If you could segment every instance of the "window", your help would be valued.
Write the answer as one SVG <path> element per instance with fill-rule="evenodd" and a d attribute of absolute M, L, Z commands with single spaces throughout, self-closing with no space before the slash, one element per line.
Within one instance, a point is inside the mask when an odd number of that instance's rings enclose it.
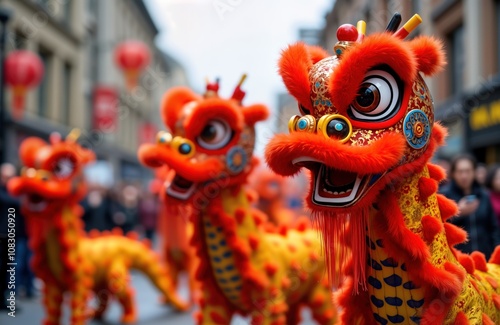
<path fill-rule="evenodd" d="M 72 68 L 69 63 L 65 63 L 63 67 L 62 101 L 61 106 L 62 111 L 61 112 L 61 122 L 65 125 L 70 125 L 71 98 L 71 88 L 72 84 L 71 82 L 72 72 Z"/>
<path fill-rule="evenodd" d="M 449 48 L 448 46 L 449 59 L 450 81 L 450 94 L 453 95 L 459 94 L 463 90 L 464 82 L 464 69 L 465 61 L 464 34 L 464 30 L 463 26 L 459 26 L 448 35 L 448 40 Z"/>
<path fill-rule="evenodd" d="M 39 55 L 42 61 L 44 68 L 44 73 L 39 87 L 38 88 L 38 95 L 37 112 L 39 116 L 44 117 L 48 117 L 49 84 L 50 80 L 50 63 L 52 54 L 47 50 L 40 48 Z"/>

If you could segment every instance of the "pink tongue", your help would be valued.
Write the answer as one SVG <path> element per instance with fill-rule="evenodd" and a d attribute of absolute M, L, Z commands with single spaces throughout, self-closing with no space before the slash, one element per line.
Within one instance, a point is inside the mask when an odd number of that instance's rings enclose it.
<path fill-rule="evenodd" d="M 329 181 L 330 184 L 337 187 L 346 185 L 351 183 L 355 180 L 356 176 L 356 174 L 351 172 L 335 170 L 333 169 L 327 169 L 327 177 Z"/>

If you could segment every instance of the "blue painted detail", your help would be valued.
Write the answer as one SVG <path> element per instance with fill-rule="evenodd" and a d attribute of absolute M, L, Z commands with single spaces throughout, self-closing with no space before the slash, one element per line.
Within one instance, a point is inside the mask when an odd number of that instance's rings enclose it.
<path fill-rule="evenodd" d="M 240 280 L 240 276 L 237 275 L 230 278 L 230 279 L 232 282 L 236 282 Z"/>
<path fill-rule="evenodd" d="M 238 174 L 242 172 L 247 164 L 249 159 L 247 154 L 243 147 L 239 145 L 236 145 L 229 149 L 226 155 L 226 166 L 227 166 L 230 173 L 234 174 Z M 234 158 L 238 156 L 240 156 L 239 163 L 236 163 L 238 160 Z"/>
<path fill-rule="evenodd" d="M 398 262 L 396 261 L 392 258 L 388 258 L 382 261 L 381 262 L 383 266 L 388 267 L 396 267 L 398 266 Z"/>
<path fill-rule="evenodd" d="M 430 122 L 427 116 L 423 111 L 418 109 L 414 109 L 409 112 L 406 116 L 404 120 L 403 125 L 404 134 L 408 144 L 415 149 L 421 149 L 426 146 L 430 138 L 431 131 L 430 126 Z M 422 133 L 420 136 L 416 136 L 414 128 L 417 123 L 422 125 Z"/>
<path fill-rule="evenodd" d="M 307 121 L 305 120 L 299 120 L 298 124 L 297 125 L 300 130 L 304 130 L 307 126 Z"/>
<path fill-rule="evenodd" d="M 219 243 L 219 245 L 224 246 L 226 245 L 226 242 L 223 238 Z"/>
<path fill-rule="evenodd" d="M 373 295 L 371 295 L 370 298 L 371 301 L 374 306 L 378 308 L 382 308 L 384 305 L 384 304 L 383 300 L 381 300 L 377 298 Z"/>
<path fill-rule="evenodd" d="M 219 282 L 223 284 L 225 284 L 229 281 L 225 280 L 227 279 L 222 278 L 218 279 Z"/>
<path fill-rule="evenodd" d="M 210 249 L 216 251 L 214 250 L 218 250 L 218 246 L 216 245 L 210 245 Z"/>
<path fill-rule="evenodd" d="M 424 303 L 424 299 L 419 300 L 415 300 L 411 299 L 407 301 L 407 305 L 411 308 L 418 308 L 422 307 Z"/>
<path fill-rule="evenodd" d="M 213 225 L 208 221 L 206 221 L 205 224 L 206 226 L 210 227 Z"/>
<path fill-rule="evenodd" d="M 221 274 L 225 272 L 221 269 L 219 268 L 216 268 L 215 271 L 216 273 Z"/>
<path fill-rule="evenodd" d="M 322 85 L 320 83 L 318 80 L 315 84 L 315 87 L 318 88 Z"/>
<path fill-rule="evenodd" d="M 220 226 L 216 228 L 217 232 L 221 232 L 222 230 L 222 226 L 221 228 Z"/>
<path fill-rule="evenodd" d="M 377 180 L 381 178 L 382 174 L 376 174 L 372 175 L 369 181 L 369 186 L 373 185 Z"/>
<path fill-rule="evenodd" d="M 336 49 L 335 51 L 337 55 L 341 55 L 342 54 L 342 50 L 340 49 Z"/>
<path fill-rule="evenodd" d="M 377 247 L 378 246 L 382 248 L 384 248 L 383 240 L 381 239 L 380 239 L 376 240 Z"/>
<path fill-rule="evenodd" d="M 216 234 L 211 232 L 207 234 L 208 237 L 212 239 L 216 237 Z"/>
<path fill-rule="evenodd" d="M 389 305 L 394 306 L 401 306 L 403 304 L 403 300 L 398 297 L 385 297 L 385 300 Z"/>
<path fill-rule="evenodd" d="M 417 288 L 412 281 L 409 281 L 403 284 L 403 288 L 409 290 L 415 289 Z"/>
<path fill-rule="evenodd" d="M 382 287 L 382 283 L 377 279 L 371 276 L 369 276 L 368 279 L 368 283 L 376 289 L 381 289 Z"/>
<path fill-rule="evenodd" d="M 336 123 L 334 126 L 335 130 L 338 131 L 342 131 L 344 128 L 343 124 L 339 123 Z"/>
<path fill-rule="evenodd" d="M 223 260 L 219 257 L 213 257 L 213 260 L 218 263 L 222 261 Z"/>
<path fill-rule="evenodd" d="M 241 285 L 234 288 L 234 289 L 239 291 L 240 289 L 241 291 L 242 286 Z"/>
<path fill-rule="evenodd" d="M 326 100 L 326 106 L 331 107 L 332 105 L 331 101 L 330 100 Z"/>
<path fill-rule="evenodd" d="M 225 269 L 227 270 L 225 271 L 230 271 L 234 270 L 234 266 L 232 265 L 228 265 Z"/>
<path fill-rule="evenodd" d="M 406 265 L 404 262 L 401 266 L 401 268 L 403 271 L 407 271 Z"/>
<path fill-rule="evenodd" d="M 187 143 L 184 143 L 179 146 L 178 151 L 182 154 L 189 154 L 192 150 L 191 145 Z"/>
<path fill-rule="evenodd" d="M 228 287 L 227 287 L 223 289 L 225 292 L 231 292 L 232 290 L 232 288 Z"/>
<path fill-rule="evenodd" d="M 402 278 L 399 276 L 395 274 L 394 274 L 385 278 L 384 277 L 384 282 L 388 285 L 393 287 L 397 287 L 401 285 L 402 283 Z"/>
<path fill-rule="evenodd" d="M 421 320 L 421 317 L 417 316 L 410 316 L 410 320 L 416 324 L 419 325 Z"/>
<path fill-rule="evenodd" d="M 375 270 L 380 271 L 382 270 L 382 266 L 376 261 L 373 258 L 371 261 L 371 267 Z"/>
<path fill-rule="evenodd" d="M 404 317 L 400 315 L 396 315 L 392 316 L 388 315 L 387 318 L 388 316 L 389 321 L 396 324 L 404 322 L 405 318 Z"/>
<path fill-rule="evenodd" d="M 232 252 L 230 251 L 228 251 L 224 253 L 223 256 L 224 258 L 228 258 L 232 256 Z"/>
<path fill-rule="evenodd" d="M 377 323 L 381 324 L 382 325 L 387 325 L 388 323 L 388 321 L 386 319 L 375 313 L 373 315 Z"/>

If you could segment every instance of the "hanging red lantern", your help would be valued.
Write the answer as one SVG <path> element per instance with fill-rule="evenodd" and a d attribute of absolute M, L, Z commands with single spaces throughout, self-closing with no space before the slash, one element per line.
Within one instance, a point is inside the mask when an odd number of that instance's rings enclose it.
<path fill-rule="evenodd" d="M 131 90 L 136 87 L 141 71 L 149 64 L 150 58 L 150 50 L 142 41 L 125 41 L 116 47 L 114 55 L 116 64 L 123 70 L 125 75 L 127 88 Z"/>
<path fill-rule="evenodd" d="M 44 66 L 39 56 L 32 52 L 24 50 L 18 50 L 9 53 L 5 60 L 5 80 L 7 85 L 11 87 L 13 92 L 12 101 L 13 115 L 16 119 L 22 117 L 25 100 L 25 96 L 28 89 L 35 87 L 40 83 L 44 72 Z"/>

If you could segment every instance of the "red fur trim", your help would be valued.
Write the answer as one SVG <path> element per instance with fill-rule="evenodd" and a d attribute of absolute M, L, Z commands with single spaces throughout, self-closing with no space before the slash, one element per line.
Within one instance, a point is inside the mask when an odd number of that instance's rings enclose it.
<path fill-rule="evenodd" d="M 489 261 L 489 263 L 500 265 L 500 246 L 496 246 L 493 253 L 490 258 Z"/>
<path fill-rule="evenodd" d="M 467 273 L 473 275 L 475 271 L 475 266 L 474 261 L 469 255 L 461 253 L 459 253 L 457 258 L 459 262 L 465 269 Z"/>
<path fill-rule="evenodd" d="M 383 64 L 389 65 L 404 82 L 407 86 L 412 83 L 416 75 L 416 63 L 415 58 L 406 44 L 387 33 L 381 33 L 372 35 L 367 37 L 360 43 L 355 44 L 347 51 L 343 55 L 339 63 L 329 81 L 330 98 L 332 99 L 333 106 L 339 110 L 340 114 L 344 114 L 350 103 L 354 100 L 367 71 L 375 66 Z"/>
<path fill-rule="evenodd" d="M 498 284 L 497 280 L 493 278 L 490 276 L 485 276 L 486 281 L 491 285 L 494 290 L 497 290 L 498 286 Z"/>
<path fill-rule="evenodd" d="M 454 321 L 453 325 L 468 325 L 470 324 L 468 319 L 466 315 L 465 315 L 463 311 L 459 311 L 459 312 L 456 317 Z"/>
<path fill-rule="evenodd" d="M 252 250 L 256 250 L 258 248 L 260 241 L 260 239 L 258 235 L 254 234 L 250 234 L 248 240 L 249 240 L 249 244 Z"/>
<path fill-rule="evenodd" d="M 353 282 L 351 278 L 347 278 L 343 285 L 343 289 L 338 291 L 334 294 L 334 298 L 337 305 L 342 306 L 340 314 L 340 324 L 362 324 L 366 325 L 370 324 L 374 324 L 372 311 L 367 291 L 363 291 L 356 295 L 352 294 L 354 287 Z"/>
<path fill-rule="evenodd" d="M 452 224 L 447 222 L 443 223 L 446 234 L 447 241 L 449 246 L 452 247 L 456 245 L 464 242 L 467 241 L 467 232 L 463 229 Z"/>
<path fill-rule="evenodd" d="M 434 179 L 425 177 L 421 177 L 418 182 L 419 193 L 422 200 L 427 200 L 429 196 L 437 192 L 438 186 L 437 182 Z"/>
<path fill-rule="evenodd" d="M 266 120 L 269 116 L 269 112 L 268 108 L 264 105 L 260 104 L 253 104 L 255 105 L 245 106 L 247 107 L 242 107 L 242 111 L 246 125 L 251 126 L 260 121 Z"/>
<path fill-rule="evenodd" d="M 278 64 L 279 68 L 279 72 L 288 91 L 293 96 L 304 106 L 310 110 L 312 110 L 312 105 L 310 97 L 309 68 L 310 69 L 313 63 L 307 49 L 307 46 L 303 43 L 299 43 L 287 46 L 289 47 L 283 51 Z"/>
<path fill-rule="evenodd" d="M 275 172 L 284 176 L 290 176 L 296 174 L 302 167 L 292 164 L 292 159 L 304 156 L 312 157 L 325 163 L 329 166 L 344 170 L 357 172 L 362 171 L 367 174 L 374 174 L 384 172 L 389 168 L 397 164 L 406 146 L 404 138 L 400 134 L 394 133 L 388 133 L 381 138 L 375 141 L 369 146 L 347 146 L 335 140 L 325 138 L 321 135 L 302 133 L 304 132 L 297 132 L 289 135 L 279 134 L 272 139 L 267 146 L 265 154 L 266 160 L 270 168 Z M 356 156 L 356 160 L 351 158 Z"/>
<path fill-rule="evenodd" d="M 175 124 L 179 117 L 179 114 L 185 105 L 190 102 L 199 100 L 202 98 L 186 87 L 175 87 L 169 90 L 163 97 L 162 102 L 160 107 L 160 111 L 164 124 L 168 126 L 172 132 L 175 128 Z"/>
<path fill-rule="evenodd" d="M 419 36 L 408 42 L 408 45 L 415 56 L 417 60 L 417 69 L 423 73 L 429 76 L 434 74 L 442 70 L 446 64 L 445 56 L 443 48 L 443 43 L 439 40 L 435 38 L 427 36 Z"/>
<path fill-rule="evenodd" d="M 458 214 L 458 208 L 455 202 L 447 198 L 443 195 L 441 194 L 437 194 L 437 199 L 438 205 L 441 215 L 443 222 L 452 217 Z"/>
<path fill-rule="evenodd" d="M 487 272 L 488 270 L 487 263 L 485 257 L 486 256 L 482 253 L 477 251 L 475 251 L 471 253 L 471 256 L 474 261 L 476 269 L 483 272 Z"/>
<path fill-rule="evenodd" d="M 321 60 L 325 58 L 329 57 L 329 54 L 322 48 L 318 46 L 307 46 L 307 48 L 313 64 L 315 64 Z"/>
<path fill-rule="evenodd" d="M 311 226 L 310 222 L 308 218 L 304 216 L 298 218 L 295 225 L 295 229 L 300 232 L 304 232 L 306 230 Z"/>
<path fill-rule="evenodd" d="M 428 243 L 431 243 L 434 239 L 437 234 L 443 230 L 443 226 L 441 222 L 437 219 L 433 217 L 427 215 L 422 217 L 421 224 L 422 222 L 424 240 Z"/>
<path fill-rule="evenodd" d="M 272 262 L 268 262 L 264 264 L 264 268 L 267 274 L 271 277 L 276 273 L 279 268 L 279 267 L 276 263 Z"/>
<path fill-rule="evenodd" d="M 482 319 L 483 325 L 495 325 L 495 324 L 491 319 L 489 316 L 484 313 L 482 315 Z"/>
<path fill-rule="evenodd" d="M 446 173 L 444 169 L 440 166 L 429 163 L 427 165 L 429 172 L 430 177 L 438 182 L 440 182 L 446 179 Z"/>
<path fill-rule="evenodd" d="M 496 294 L 498 293 L 493 293 L 492 295 L 492 299 L 497 310 L 500 310 L 500 295 Z"/>
<path fill-rule="evenodd" d="M 22 162 L 24 166 L 29 167 L 36 167 L 36 156 L 38 151 L 43 147 L 47 147 L 49 145 L 45 141 L 37 137 L 29 137 L 22 142 L 19 151 L 19 155 Z"/>

